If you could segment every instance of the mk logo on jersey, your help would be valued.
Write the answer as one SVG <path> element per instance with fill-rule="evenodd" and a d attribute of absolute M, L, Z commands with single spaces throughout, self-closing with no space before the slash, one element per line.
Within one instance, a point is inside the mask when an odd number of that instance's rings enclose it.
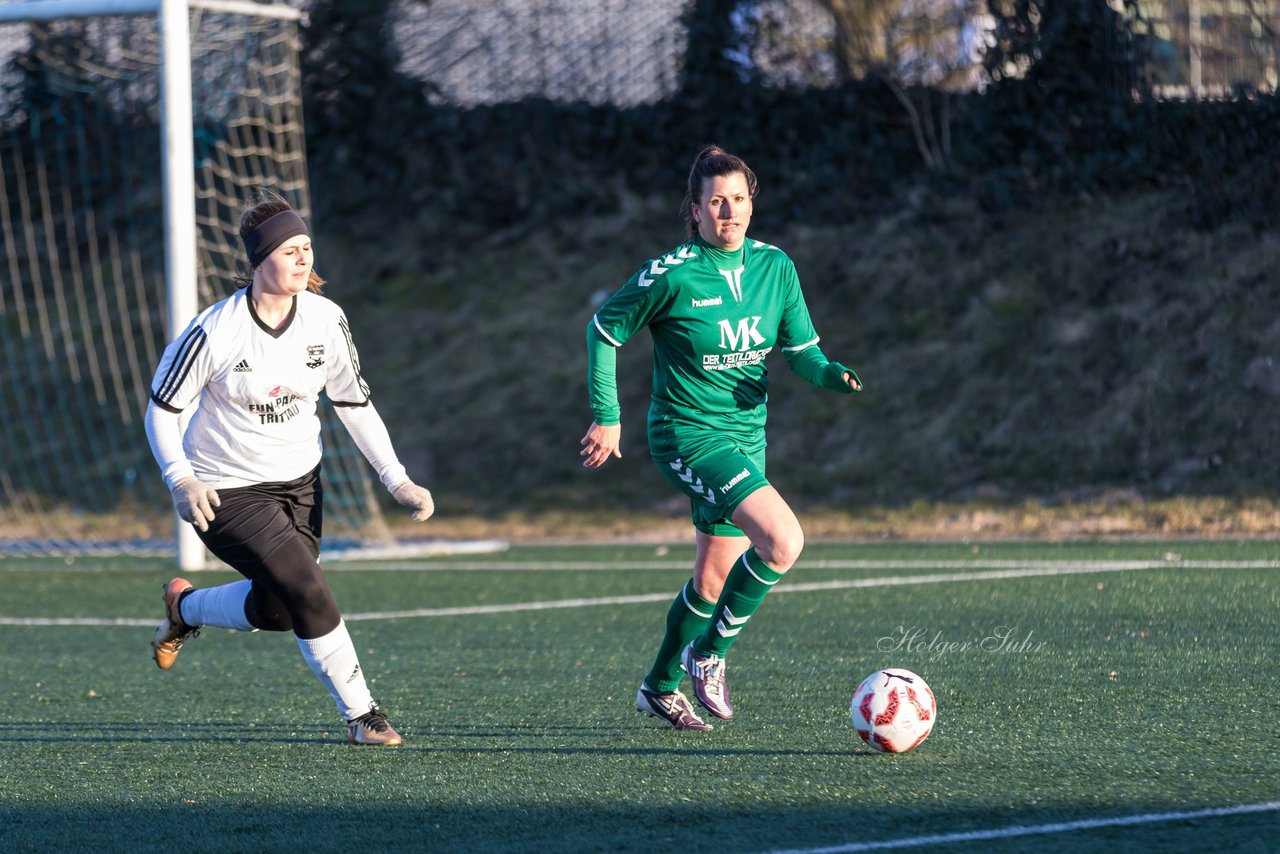
<path fill-rule="evenodd" d="M 719 270 L 718 272 L 725 278 L 732 296 L 737 302 L 741 302 L 743 298 L 742 281 L 742 275 L 745 267 L 740 267 L 734 270 Z"/>
<path fill-rule="evenodd" d="M 239 363 L 234 366 L 233 372 L 242 373 L 252 372 L 252 369 L 246 359 L 242 359 Z"/>
<path fill-rule="evenodd" d="M 740 351 L 747 351 L 764 343 L 765 339 L 758 331 L 758 325 L 761 319 L 760 315 L 738 320 L 736 330 L 731 320 L 722 320 L 718 322 L 720 330 L 719 348 Z"/>

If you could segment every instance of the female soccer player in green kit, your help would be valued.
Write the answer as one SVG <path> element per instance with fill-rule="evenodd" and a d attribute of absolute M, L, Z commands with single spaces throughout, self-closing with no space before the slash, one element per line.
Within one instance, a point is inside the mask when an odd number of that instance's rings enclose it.
<path fill-rule="evenodd" d="M 621 428 L 615 376 L 616 349 L 647 325 L 654 345 L 653 389 L 648 419 L 648 440 L 652 458 L 669 482 L 690 498 L 696 543 L 693 577 L 673 600 L 655 662 L 637 693 L 637 708 L 680 730 L 712 730 L 678 688 L 687 671 L 697 700 L 710 714 L 727 721 L 733 717 L 725 675 L 725 654 L 768 593 L 799 557 L 804 535 L 794 512 L 765 477 L 766 355 L 778 347 L 795 373 L 818 387 L 849 393 L 862 388 L 858 375 L 821 352 L 793 263 L 780 249 L 746 237 L 757 189 L 757 178 L 743 160 L 715 146 L 706 146 L 692 164 L 683 210 L 691 239 L 646 264 L 600 307 L 587 328 L 590 404 L 595 420 L 581 441 L 584 466 L 597 469 L 619 452 Z"/>

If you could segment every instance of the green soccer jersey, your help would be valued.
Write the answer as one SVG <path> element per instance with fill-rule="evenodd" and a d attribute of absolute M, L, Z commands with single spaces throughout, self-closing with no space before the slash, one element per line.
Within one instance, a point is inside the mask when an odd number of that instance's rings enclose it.
<path fill-rule="evenodd" d="M 762 429 L 765 423 L 768 380 L 765 358 L 773 349 L 780 349 L 796 372 L 817 386 L 848 391 L 840 375 L 847 369 L 823 356 L 791 258 L 778 248 L 749 238 L 737 251 L 718 250 L 697 236 L 646 264 L 599 308 L 587 330 L 589 338 L 595 335 L 616 349 L 647 325 L 654 347 L 653 387 L 649 420 L 651 444 L 656 424 L 667 421 L 742 434 Z M 611 373 L 592 368 L 591 403 L 598 424 L 618 423 L 619 417 Z"/>

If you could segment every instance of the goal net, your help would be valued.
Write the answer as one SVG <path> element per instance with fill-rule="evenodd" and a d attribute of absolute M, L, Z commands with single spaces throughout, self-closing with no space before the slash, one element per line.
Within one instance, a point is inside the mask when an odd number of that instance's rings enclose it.
<path fill-rule="evenodd" d="M 173 553 L 176 518 L 142 428 L 150 380 L 166 341 L 165 210 L 162 175 L 161 44 L 155 13 L 50 15 L 23 20 L 23 10 L 52 7 L 47 3 L 0 3 L 0 403 L 0 555 Z M 199 310 L 232 293 L 239 259 L 236 224 L 240 212 L 261 186 L 277 189 L 305 216 L 310 216 L 301 106 L 297 14 L 291 18 L 239 13 L 247 4 L 206 2 L 189 10 Z M 378 511 L 367 466 L 331 411 L 325 411 L 326 539 L 331 543 L 386 542 L 388 533 Z M 101 1 L 102 10 L 119 9 L 122 3 Z"/>

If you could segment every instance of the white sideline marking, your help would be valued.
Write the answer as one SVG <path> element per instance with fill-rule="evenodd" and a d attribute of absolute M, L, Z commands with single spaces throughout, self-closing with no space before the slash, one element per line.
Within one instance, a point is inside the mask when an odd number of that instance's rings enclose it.
<path fill-rule="evenodd" d="M 1141 814 L 1109 818 L 1089 819 L 1032 826 L 1015 826 L 991 830 L 962 832 L 814 848 L 776 850 L 768 854 L 851 854 L 859 852 L 1009 838 L 1034 835 L 1042 835 L 1120 826 L 1129 826 L 1276 811 L 1280 809 L 1280 802 L 1265 802 L 1238 806 L 1212 808 L 1190 811 Z"/>
<path fill-rule="evenodd" d="M 890 568 L 969 566 L 1007 566 L 1020 568 L 998 569 L 977 572 L 943 573 L 781 584 L 773 589 L 772 595 L 833 590 L 1101 573 L 1171 568 L 1270 568 L 1280 562 L 1262 561 L 1181 561 L 1155 561 L 1093 561 L 1035 562 L 993 561 L 988 563 L 911 561 L 895 562 L 825 562 L 858 564 L 857 569 L 872 563 Z M 668 591 L 660 593 L 500 604 L 344 614 L 347 622 L 408 618 L 477 615 L 669 601 L 673 594 Z M 157 618 L 34 618 L 0 617 L 0 625 L 21 626 L 156 626 Z M 802 564 L 804 568 L 823 568 L 819 562 Z"/>
<path fill-rule="evenodd" d="M 798 570 L 963 570 L 975 567 L 1000 568 L 1017 568 L 1102 567 L 1103 573 L 1115 567 L 1127 570 L 1159 570 L 1163 568 L 1183 568 L 1187 570 L 1280 570 L 1280 561 L 1168 561 L 1155 559 L 1144 561 L 820 561 L 798 561 L 795 566 Z M 486 572 L 520 571 L 667 570 L 686 570 L 692 565 L 691 561 L 624 561 L 610 562 L 588 561 L 457 561 L 422 563 L 361 563 L 356 566 L 325 564 L 325 572 Z"/>
<path fill-rule="evenodd" d="M 1112 568 L 1137 569 L 1175 568 L 1188 569 L 1280 569 L 1280 560 L 1171 560 L 1167 559 L 1123 560 L 1018 560 L 996 559 L 952 560 L 880 560 L 868 559 L 806 560 L 802 558 L 793 569 L 831 569 L 876 570 L 995 568 L 1083 568 L 1100 567 L 1102 572 Z M 599 561 L 466 561 L 380 562 L 376 560 L 360 560 L 325 562 L 321 553 L 325 572 L 417 572 L 472 571 L 522 572 L 529 571 L 584 571 L 643 570 L 658 571 L 689 570 L 692 559 L 603 562 Z M 47 567 L 22 563 L 12 566 L 0 559 L 0 572 L 50 572 Z M 100 572 L 95 568 L 82 568 L 72 564 L 56 568 L 59 573 Z M 220 563 L 188 571 L 198 573 L 211 570 L 229 572 L 230 568 Z M 138 571 L 155 571 L 150 567 L 140 567 Z"/>

